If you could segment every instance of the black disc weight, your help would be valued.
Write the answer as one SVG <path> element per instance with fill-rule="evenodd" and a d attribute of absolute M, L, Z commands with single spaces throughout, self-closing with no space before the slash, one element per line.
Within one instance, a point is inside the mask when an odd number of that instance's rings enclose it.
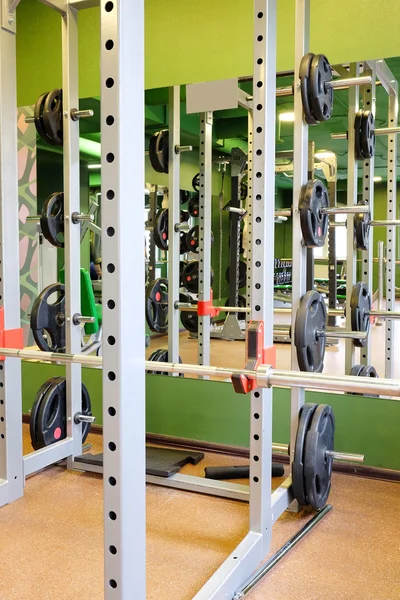
<path fill-rule="evenodd" d="M 311 290 L 306 293 L 301 300 L 299 308 L 296 315 L 295 330 L 295 343 L 299 367 L 301 371 L 312 372 L 322 372 L 324 360 L 326 340 L 325 334 L 326 326 L 326 309 L 323 297 L 316 290 Z"/>
<path fill-rule="evenodd" d="M 152 331 L 159 333 L 166 333 L 168 329 L 168 280 L 164 278 L 159 278 L 149 284 L 146 289 L 146 294 L 145 313 L 147 324 Z"/>

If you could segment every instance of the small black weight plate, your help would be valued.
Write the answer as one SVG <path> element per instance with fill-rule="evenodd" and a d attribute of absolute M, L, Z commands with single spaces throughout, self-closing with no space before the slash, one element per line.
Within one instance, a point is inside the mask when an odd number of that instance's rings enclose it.
<path fill-rule="evenodd" d="M 351 370 L 350 375 L 353 376 L 360 376 L 362 371 L 364 367 L 363 365 L 354 365 Z"/>
<path fill-rule="evenodd" d="M 179 311 L 181 312 L 180 316 L 183 327 L 188 331 L 192 333 L 198 333 L 198 316 L 197 311 Z M 197 301 L 187 294 L 180 293 L 179 298 L 179 302 L 186 303 L 196 304 L 197 306 Z"/>
<path fill-rule="evenodd" d="M 369 159 L 374 156 L 375 146 L 375 132 L 374 117 L 371 111 L 363 111 L 361 122 L 361 148 L 364 159 Z"/>
<path fill-rule="evenodd" d="M 309 504 L 305 491 L 304 467 L 305 453 L 305 440 L 310 424 L 313 415 L 317 407 L 317 404 L 306 403 L 302 407 L 299 414 L 299 419 L 296 437 L 294 460 L 292 464 L 292 487 L 294 497 L 301 506 L 305 506 Z"/>
<path fill-rule="evenodd" d="M 198 261 L 194 260 L 187 263 L 182 273 L 182 281 L 183 285 L 189 292 L 194 293 L 198 293 L 199 279 L 199 265 Z M 213 270 L 211 267 L 210 276 L 210 284 L 212 287 L 214 276 Z"/>
<path fill-rule="evenodd" d="M 351 313 L 351 325 L 352 331 L 359 332 L 364 332 L 368 333 L 370 328 L 370 316 L 369 314 L 371 310 L 371 298 L 366 284 L 362 282 L 358 282 L 353 286 L 350 303 Z M 353 342 L 356 347 L 365 347 L 368 339 L 354 339 Z"/>
<path fill-rule="evenodd" d="M 197 193 L 196 195 L 192 196 L 189 201 L 188 204 L 188 210 L 191 217 L 198 218 L 199 216 L 199 197 Z"/>
<path fill-rule="evenodd" d="M 326 327 L 326 309 L 323 297 L 316 290 L 311 290 L 306 293 L 301 300 L 299 308 L 296 315 L 295 334 L 295 344 L 297 352 L 297 357 L 300 370 L 310 372 L 322 372 L 325 351 L 326 339 L 324 334 Z"/>
<path fill-rule="evenodd" d="M 166 349 L 161 349 L 153 353 L 152 357 L 148 359 L 155 362 L 168 362 L 168 350 Z M 156 371 L 148 371 L 146 372 L 155 375 L 167 375 L 168 377 L 169 373 L 168 372 L 158 371 L 154 370 Z M 180 356 L 179 357 L 179 363 L 182 364 L 182 360 Z M 184 376 L 181 372 L 178 377 L 182 377 Z"/>
<path fill-rule="evenodd" d="M 240 198 L 242 201 L 246 200 L 248 193 L 248 186 L 243 182 L 241 182 L 240 187 Z"/>
<path fill-rule="evenodd" d="M 169 134 L 168 130 L 162 130 L 157 132 L 150 138 L 149 149 L 149 156 L 150 162 L 154 170 L 160 173 L 168 173 L 169 159 Z"/>
<path fill-rule="evenodd" d="M 238 302 L 237 306 L 240 307 L 246 307 L 246 299 L 244 296 L 240 295 L 238 295 Z M 246 318 L 246 312 L 238 312 L 237 316 L 239 320 L 245 320 Z M 225 302 L 225 306 L 229 306 L 230 305 L 229 301 L 229 297 Z"/>
<path fill-rule="evenodd" d="M 309 79 L 311 62 L 314 56 L 314 53 L 308 53 L 302 58 L 299 71 L 300 85 L 302 100 L 304 119 L 309 125 L 315 125 L 319 123 L 314 117 L 311 111 L 311 108 L 309 100 Z"/>
<path fill-rule="evenodd" d="M 30 320 L 30 325 L 36 343 L 40 350 L 50 352 L 65 352 L 65 286 L 59 282 L 48 286 L 42 291 L 33 303 Z M 53 302 L 48 302 L 53 294 L 57 294 L 57 299 Z"/>
<path fill-rule="evenodd" d="M 181 204 L 185 204 L 189 200 L 190 196 L 190 192 L 187 190 L 180 190 L 180 202 Z"/>
<path fill-rule="evenodd" d="M 181 209 L 180 216 L 180 221 L 181 223 L 189 221 L 190 215 L 188 211 L 182 210 Z"/>
<path fill-rule="evenodd" d="M 200 226 L 196 225 L 189 230 L 186 235 L 186 245 L 187 251 L 198 253 L 199 249 L 199 227 Z M 211 230 L 211 247 L 213 246 L 214 240 L 213 232 Z"/>
<path fill-rule="evenodd" d="M 246 286 L 247 264 L 245 261 L 241 260 L 239 262 L 239 275 L 238 288 L 242 288 Z M 225 273 L 225 276 L 227 283 L 230 283 L 230 266 L 228 266 Z"/>
<path fill-rule="evenodd" d="M 90 396 L 86 387 L 82 382 L 82 403 L 81 412 L 83 415 L 92 416 Z M 85 442 L 90 430 L 91 424 L 90 422 L 82 422 L 82 443 Z"/>
<path fill-rule="evenodd" d="M 168 249 L 168 209 L 161 209 L 157 211 L 154 223 L 153 236 L 154 242 L 157 247 L 164 251 Z"/>
<path fill-rule="evenodd" d="M 329 218 L 327 214 L 323 214 L 322 210 L 329 207 L 329 198 L 327 190 L 320 180 L 309 180 L 301 189 L 299 202 L 300 220 L 303 238 L 307 248 L 320 247 L 324 245 L 329 223 Z"/>
<path fill-rule="evenodd" d="M 370 212 L 366 213 L 361 212 L 354 215 L 354 235 L 356 247 L 358 250 L 367 251 L 369 246 L 370 230 L 370 224 L 371 216 Z M 366 203 L 362 201 L 357 204 L 365 207 Z"/>
<path fill-rule="evenodd" d="M 180 254 L 184 254 L 188 252 L 188 250 L 186 244 L 186 232 L 182 231 L 180 231 Z"/>
<path fill-rule="evenodd" d="M 367 365 L 363 366 L 360 376 L 366 377 L 379 378 L 379 376 L 375 368 L 371 365 Z"/>
<path fill-rule="evenodd" d="M 62 377 L 53 377 L 44 382 L 38 391 L 34 400 L 30 414 L 30 435 L 32 446 L 36 451 L 41 447 L 38 443 L 37 438 L 37 419 L 40 406 L 46 394 L 49 389 L 54 383 L 62 380 Z"/>
<path fill-rule="evenodd" d="M 55 247 L 64 248 L 64 196 L 62 192 L 51 194 L 45 201 L 42 208 L 40 220 L 40 224 L 42 232 L 46 240 Z"/>
<path fill-rule="evenodd" d="M 43 121 L 42 117 L 44 104 L 47 96 L 48 92 L 46 92 L 39 97 L 35 105 L 34 110 L 34 119 L 36 130 L 40 137 L 47 143 L 54 145 L 52 141 L 47 136 L 44 128 Z"/>
<path fill-rule="evenodd" d="M 332 114 L 333 108 L 333 89 L 326 86 L 326 84 L 332 81 L 332 69 L 326 56 L 322 54 L 318 54 L 313 57 L 311 61 L 308 85 L 309 94 L 308 99 L 313 117 L 319 122 L 329 120 Z"/>
<path fill-rule="evenodd" d="M 149 284 L 146 289 L 146 296 L 145 313 L 147 324 L 152 331 L 159 333 L 166 333 L 168 329 L 168 280 L 164 278 L 159 278 Z"/>
<path fill-rule="evenodd" d="M 192 181 L 192 185 L 193 189 L 195 192 L 199 192 L 200 188 L 200 173 L 198 173 L 193 177 Z"/>
<path fill-rule="evenodd" d="M 54 89 L 48 93 L 45 99 L 43 108 L 42 119 L 43 126 L 47 137 L 51 140 L 54 145 L 61 146 L 63 145 L 63 125 L 62 102 L 62 89 Z"/>
<path fill-rule="evenodd" d="M 318 406 L 313 413 L 310 425 L 305 439 L 304 468 L 305 492 L 308 502 L 315 510 L 324 507 L 328 498 L 331 486 L 331 479 L 333 458 L 327 454 L 327 451 L 332 452 L 334 448 L 335 421 L 333 411 L 331 406 L 322 404 Z"/>
<path fill-rule="evenodd" d="M 354 125 L 355 135 L 355 148 L 354 146 L 355 156 L 356 160 L 365 160 L 362 152 L 361 139 L 361 122 L 363 114 L 363 110 L 361 109 L 356 113 Z"/>

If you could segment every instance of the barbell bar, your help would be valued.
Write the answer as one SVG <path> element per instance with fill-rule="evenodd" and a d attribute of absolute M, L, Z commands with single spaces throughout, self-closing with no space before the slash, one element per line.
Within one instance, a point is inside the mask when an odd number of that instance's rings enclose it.
<path fill-rule="evenodd" d="M 321 214 L 331 215 L 348 214 L 356 214 L 365 213 L 365 214 L 370 212 L 368 204 L 361 206 L 355 206 L 337 207 L 321 208 L 320 211 Z M 274 217 L 280 217 L 282 216 L 287 217 L 292 216 L 292 211 L 283 209 L 274 212 Z"/>
<path fill-rule="evenodd" d="M 360 454 L 347 453 L 343 453 L 329 450 L 326 450 L 325 455 L 331 457 L 335 460 L 343 461 L 347 462 L 351 462 L 364 463 L 364 455 Z M 289 445 L 285 444 L 277 443 L 272 443 L 272 451 L 278 453 L 289 454 Z"/>
<path fill-rule="evenodd" d="M 86 118 L 95 116 L 94 115 L 94 111 L 90 109 L 81 110 L 75 109 L 71 109 L 70 114 L 72 120 L 76 121 L 82 118 Z M 36 119 L 32 116 L 33 117 L 25 117 L 25 123 L 34 123 Z"/>
<path fill-rule="evenodd" d="M 400 132 L 400 127 L 388 127 L 384 128 L 378 128 L 373 131 L 376 136 L 391 135 L 399 134 Z M 343 133 L 332 133 L 330 137 L 335 140 L 340 139 L 347 139 L 348 137 L 347 131 Z"/>

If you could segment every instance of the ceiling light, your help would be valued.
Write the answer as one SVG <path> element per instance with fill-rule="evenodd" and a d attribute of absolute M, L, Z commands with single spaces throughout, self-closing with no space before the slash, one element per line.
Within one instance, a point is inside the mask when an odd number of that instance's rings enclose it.
<path fill-rule="evenodd" d="M 278 117 L 280 122 L 294 122 L 295 118 L 295 116 L 294 112 L 281 112 Z"/>
<path fill-rule="evenodd" d="M 101 169 L 101 164 L 91 163 L 89 163 L 88 166 L 89 169 Z"/>
<path fill-rule="evenodd" d="M 315 158 L 322 160 L 322 159 L 331 158 L 335 157 L 335 153 L 331 152 L 333 151 L 322 150 L 315 153 Z"/>
<path fill-rule="evenodd" d="M 376 182 L 381 182 L 383 178 L 381 177 L 383 176 L 374 176 L 373 181 Z"/>

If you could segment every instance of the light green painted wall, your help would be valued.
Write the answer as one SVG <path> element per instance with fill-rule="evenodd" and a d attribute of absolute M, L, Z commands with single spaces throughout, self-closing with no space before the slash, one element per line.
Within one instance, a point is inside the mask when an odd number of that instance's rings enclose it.
<path fill-rule="evenodd" d="M 146 88 L 151 88 L 248 75 L 252 73 L 253 52 L 252 41 L 253 17 L 253 2 L 249 0 L 190 0 L 145 0 Z M 391 57 L 399 54 L 398 32 L 400 28 L 400 3 L 396 0 L 382 0 L 377 4 L 375 0 L 326 0 L 323 4 L 318 0 L 311 0 L 311 50 L 325 53 L 332 64 L 359 60 Z M 37 0 L 22 0 L 17 10 L 18 106 L 32 104 L 40 93 L 61 85 L 61 31 L 60 16 Z M 99 65 L 99 8 L 81 10 L 79 17 L 79 69 L 80 97 L 99 95 L 100 82 Z M 292 69 L 294 52 L 294 0 L 278 0 L 278 70 Z M 370 27 L 366 29 L 367 20 L 371 18 Z"/>

